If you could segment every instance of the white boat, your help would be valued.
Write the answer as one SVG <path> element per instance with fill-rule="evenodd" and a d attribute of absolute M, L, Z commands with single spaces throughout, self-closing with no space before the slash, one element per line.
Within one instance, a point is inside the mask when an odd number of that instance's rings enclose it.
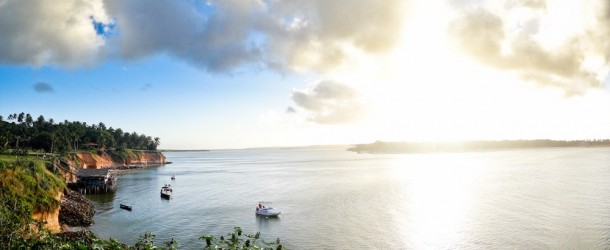
<path fill-rule="evenodd" d="M 171 185 L 167 184 L 165 184 L 161 189 L 160 193 L 161 197 L 161 198 L 170 199 L 173 189 L 172 191 Z"/>
<path fill-rule="evenodd" d="M 256 208 L 256 215 L 258 215 L 272 217 L 278 216 L 282 212 L 274 209 L 268 205 L 271 204 L 271 202 L 259 202 Z"/>

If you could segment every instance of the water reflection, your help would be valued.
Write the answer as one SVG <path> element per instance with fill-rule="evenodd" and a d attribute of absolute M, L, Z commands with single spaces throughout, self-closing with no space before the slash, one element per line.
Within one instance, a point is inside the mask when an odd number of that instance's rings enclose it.
<path fill-rule="evenodd" d="M 460 247 L 460 243 L 464 241 L 467 236 L 469 225 L 472 220 L 477 193 L 476 182 L 478 176 L 484 171 L 478 157 L 466 154 L 424 154 L 402 158 L 395 161 L 391 171 L 401 184 L 403 199 L 397 199 L 404 202 L 407 216 L 398 221 L 401 230 L 409 245 L 417 249 L 430 247 L 443 249 Z"/>
<path fill-rule="evenodd" d="M 255 215 L 256 217 L 257 230 L 260 232 L 268 231 L 268 229 L 276 224 L 276 223 L 280 223 L 280 218 L 278 217 L 271 217 Z"/>
<path fill-rule="evenodd" d="M 89 194 L 85 195 L 85 197 L 95 203 L 95 210 L 96 214 L 105 213 L 112 210 L 114 205 L 113 202 L 115 197 L 115 193 L 108 193 L 104 194 Z M 117 209 L 118 207 L 118 202 L 117 204 Z"/>
<path fill-rule="evenodd" d="M 104 203 L 108 203 L 112 202 L 115 196 L 115 193 L 107 193 L 105 194 L 89 194 L 85 195 L 87 199 L 88 199 L 95 202 Z"/>

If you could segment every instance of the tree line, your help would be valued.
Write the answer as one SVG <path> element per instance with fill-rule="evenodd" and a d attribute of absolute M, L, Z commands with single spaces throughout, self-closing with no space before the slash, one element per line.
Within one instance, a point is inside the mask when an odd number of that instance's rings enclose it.
<path fill-rule="evenodd" d="M 6 118 L 0 115 L 0 152 L 10 149 L 19 151 L 36 150 L 41 150 L 45 152 L 62 154 L 73 150 L 92 149 L 90 148 L 103 149 L 129 149 L 156 150 L 160 143 L 160 138 L 148 136 L 134 132 L 126 132 L 119 128 L 106 127 L 105 123 L 92 124 L 90 125 L 85 122 L 63 120 L 65 121 L 57 123 L 52 118 L 47 120 L 44 116 L 40 115 L 35 120 L 30 114 L 20 113 L 9 114 Z"/>

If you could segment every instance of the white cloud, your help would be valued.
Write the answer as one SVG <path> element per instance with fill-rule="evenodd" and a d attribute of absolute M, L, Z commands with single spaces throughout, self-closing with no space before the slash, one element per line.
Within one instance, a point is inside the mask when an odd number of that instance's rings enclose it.
<path fill-rule="evenodd" d="M 0 63 L 25 64 L 39 66 L 48 64 L 73 66 L 91 63 L 97 59 L 99 51 L 105 44 L 103 39 L 97 35 L 92 25 L 91 16 L 101 21 L 106 19 L 100 0 L 83 1 L 77 0 L 53 1 L 19 0 L 8 0 L 1 3 L 0 8 Z"/>
<path fill-rule="evenodd" d="M 310 112 L 310 120 L 317 123 L 326 124 L 337 124 L 354 122 L 362 118 L 365 112 L 365 107 L 360 99 L 360 95 L 353 89 L 347 85 L 331 81 L 321 81 L 308 89 L 302 90 L 294 90 L 292 96 L 292 100 L 300 107 Z"/>
<path fill-rule="evenodd" d="M 115 57 L 126 59 L 136 59 L 157 54 L 168 54 L 211 71 L 231 71 L 242 66 L 251 65 L 281 69 L 326 70 L 336 66 L 349 56 L 347 50 L 355 48 L 368 53 L 383 52 L 396 45 L 404 12 L 405 0 L 374 1 L 362 0 L 338 0 L 334 1 L 314 0 L 285 1 L 267 0 L 212 0 L 206 1 L 124 0 L 69 0 L 57 2 L 28 0 L 4 0 L 0 6 L 0 62 L 18 64 L 75 66 Z M 97 31 L 93 24 L 98 24 Z"/>
<path fill-rule="evenodd" d="M 585 1 L 568 3 L 564 1 L 506 1 L 504 5 L 500 4 L 496 5 L 490 3 L 460 8 L 458 16 L 449 26 L 448 30 L 459 46 L 465 53 L 488 65 L 518 73 L 523 80 L 564 88 L 570 94 L 581 93 L 586 89 L 600 86 L 607 73 L 610 63 L 610 16 L 608 12 L 610 5 L 607 1 Z"/>

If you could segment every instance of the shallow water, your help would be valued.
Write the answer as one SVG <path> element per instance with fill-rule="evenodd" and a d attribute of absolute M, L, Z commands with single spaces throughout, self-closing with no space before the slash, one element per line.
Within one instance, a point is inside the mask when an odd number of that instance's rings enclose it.
<path fill-rule="evenodd" d="M 95 223 L 90 229 L 103 238 L 113 238 L 133 244 L 144 231 L 157 234 L 157 243 L 173 238 L 178 240 L 182 249 L 202 248 L 203 243 L 197 239 L 204 234 L 221 235 L 232 231 L 233 226 L 240 226 L 247 232 L 260 231 L 265 240 L 279 239 L 291 249 L 452 249 L 456 248 L 475 249 L 505 248 L 534 249 L 602 249 L 610 246 L 610 148 L 551 148 L 462 153 L 383 155 L 356 154 L 340 148 L 298 148 L 294 149 L 277 149 L 165 152 L 169 165 L 147 169 L 126 171 L 119 174 L 118 188 L 116 194 L 88 196 L 96 202 Z M 254 215 L 255 206 L 260 200 L 273 201 L 273 206 L 283 212 L 278 218 L 262 218 Z M 159 192 L 164 183 L 173 185 L 174 193 L 172 200 L 161 200 Z M 131 212 L 119 208 L 120 203 L 134 206 Z M 170 178 L 172 173 L 177 177 L 173 182 Z"/>

